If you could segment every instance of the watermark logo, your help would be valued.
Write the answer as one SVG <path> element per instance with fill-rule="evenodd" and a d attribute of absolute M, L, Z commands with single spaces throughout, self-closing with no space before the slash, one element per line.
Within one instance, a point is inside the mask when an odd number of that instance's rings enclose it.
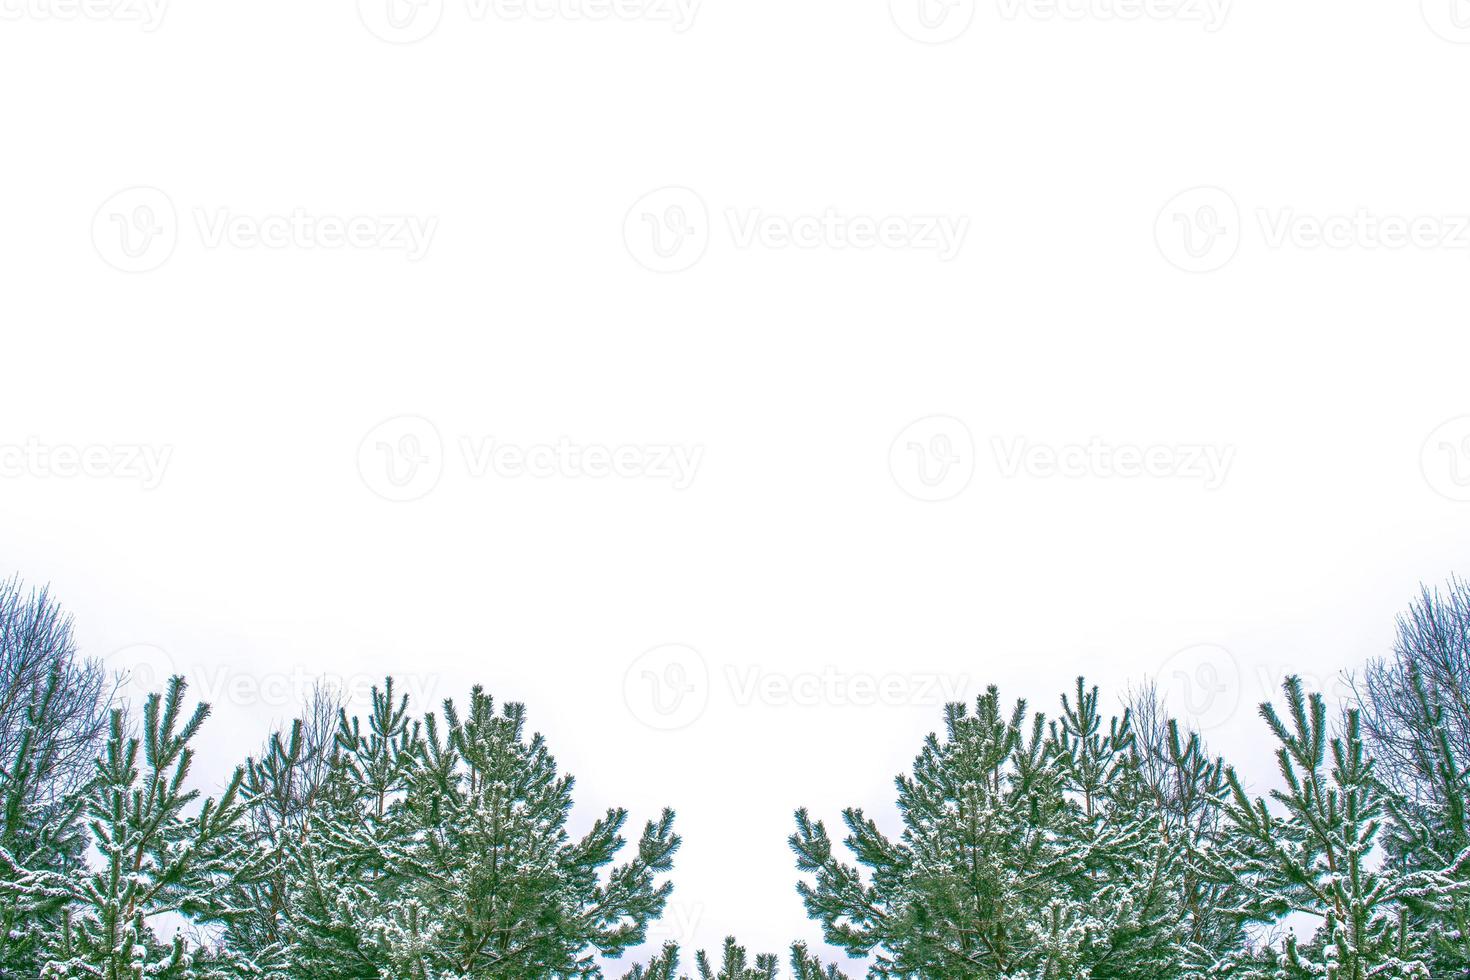
<path fill-rule="evenodd" d="M 703 460 L 704 446 L 673 444 L 581 444 L 564 436 L 553 443 L 523 444 L 490 436 L 460 435 L 451 443 L 455 452 L 449 452 L 434 423 L 418 416 L 404 416 L 383 422 L 368 433 L 358 447 L 359 473 L 366 487 L 385 499 L 396 502 L 419 500 L 434 490 L 450 463 L 470 479 L 632 479 L 663 481 L 679 492 L 692 487 Z"/>
<path fill-rule="evenodd" d="M 1167 715 L 1179 721 L 1181 728 L 1205 733 L 1221 728 L 1245 708 L 1253 709 L 1260 704 L 1278 700 L 1286 677 L 1295 676 L 1301 680 L 1306 694 L 1319 694 L 1333 703 L 1349 703 L 1354 695 L 1349 678 L 1343 672 L 1325 673 L 1301 669 L 1298 665 L 1262 662 L 1254 664 L 1248 674 L 1233 652 L 1218 644 L 1198 644 L 1175 652 L 1161 666 L 1154 680 Z"/>
<path fill-rule="evenodd" d="M 1175 652 L 1161 666 L 1156 677 L 1157 687 L 1169 716 L 1178 719 L 1184 728 L 1205 732 L 1218 728 L 1234 717 L 1242 702 L 1244 679 L 1239 662 L 1227 648 L 1213 644 L 1199 644 Z"/>
<path fill-rule="evenodd" d="M 1003 19 L 1014 21 L 1023 16 L 1038 21 L 1110 21 L 1129 22 L 1144 21 L 1192 23 L 1201 25 L 1207 33 L 1215 33 L 1224 27 L 1230 11 L 1232 0 L 998 0 Z"/>
<path fill-rule="evenodd" d="M 672 731 L 688 727 L 702 716 L 708 705 L 710 694 L 710 676 L 707 664 L 699 652 L 687 646 L 675 644 L 657 647 L 646 652 L 633 661 L 624 677 L 624 701 L 635 718 L 652 728 L 664 731 Z"/>
<path fill-rule="evenodd" d="M 438 228 L 438 218 L 412 215 L 357 215 L 349 217 L 313 214 L 302 208 L 294 208 L 290 214 L 251 215 L 238 213 L 229 208 L 197 209 L 193 212 L 201 244 L 210 249 L 229 247 L 241 250 L 256 249 L 336 250 L 340 249 L 402 251 L 409 261 L 419 261 L 426 255 Z"/>
<path fill-rule="evenodd" d="M 1290 207 L 1272 210 L 1259 208 L 1257 217 L 1267 247 L 1278 249 L 1289 246 L 1300 249 L 1326 248 L 1331 249 L 1399 250 L 1407 247 L 1426 250 L 1442 249 L 1457 250 L 1470 249 L 1470 216 L 1409 216 L 1379 214 L 1364 208 L 1357 209 L 1354 213 L 1323 216 L 1299 213 Z"/>
<path fill-rule="evenodd" d="M 1326 673 L 1301 669 L 1295 665 L 1263 663 L 1257 665 L 1255 670 L 1257 686 L 1255 704 L 1278 700 L 1282 692 L 1283 684 L 1288 677 L 1295 676 L 1301 681 L 1304 693 L 1320 695 L 1331 704 L 1344 704 L 1356 699 L 1350 678 L 1342 671 Z"/>
<path fill-rule="evenodd" d="M 386 42 L 396 44 L 411 44 L 425 39 L 436 30 L 444 14 L 444 0 L 358 0 L 358 13 L 363 24 L 373 35 Z"/>
<path fill-rule="evenodd" d="M 996 473 L 1002 478 L 1138 479 L 1143 478 L 1195 481 L 1210 491 L 1224 486 L 1238 452 L 1234 445 L 1205 443 L 1151 444 L 1111 442 L 1095 436 L 1085 442 L 1055 444 L 1034 442 L 1023 436 L 991 436 L 989 445 Z M 948 501 L 962 494 L 971 482 L 977 467 L 977 452 L 970 428 L 961 420 L 948 416 L 933 416 L 911 423 L 890 443 L 889 470 L 896 485 L 911 497 L 928 502 Z"/>
<path fill-rule="evenodd" d="M 734 249 L 862 251 L 873 250 L 932 252 L 943 263 L 958 257 L 971 227 L 969 216 L 936 214 L 872 215 L 843 211 L 830 206 L 817 213 L 776 214 L 759 207 L 724 209 L 724 231 Z M 706 202 L 697 192 L 685 187 L 667 187 L 644 196 L 630 210 L 624 219 L 624 239 L 630 253 L 641 266 L 659 273 L 683 272 L 703 259 L 715 231 Z"/>
<path fill-rule="evenodd" d="M 0 0 L 0 21 L 19 21 L 23 20 L 73 22 L 80 20 L 100 22 L 137 23 L 144 32 L 150 33 L 161 27 L 167 8 L 168 0 Z"/>
<path fill-rule="evenodd" d="M 1388 213 L 1360 207 L 1348 212 L 1319 214 L 1305 213 L 1291 207 L 1255 208 L 1255 223 L 1262 244 L 1268 249 L 1397 251 L 1403 249 L 1455 251 L 1470 250 L 1470 215 L 1412 215 Z M 1156 238 L 1160 251 L 1171 264 L 1190 272 L 1214 272 L 1230 262 L 1236 255 L 1245 232 L 1240 210 L 1232 195 L 1217 187 L 1191 189 L 1175 197 L 1161 212 L 1156 223 Z"/>
<path fill-rule="evenodd" d="M 467 13 L 471 20 L 480 21 L 490 18 L 505 22 L 530 21 L 577 21 L 598 22 L 609 21 L 666 23 L 677 33 L 683 34 L 693 26 L 702 0 L 466 0 Z"/>
<path fill-rule="evenodd" d="M 443 442 L 437 429 L 429 420 L 416 416 L 400 416 L 381 423 L 364 437 L 358 448 L 359 473 L 365 485 L 383 499 L 395 502 L 407 502 L 420 499 L 430 493 L 438 484 L 444 468 Z"/>
<path fill-rule="evenodd" d="M 457 19 L 476 24 L 491 20 L 501 23 L 543 22 L 644 22 L 668 24 L 675 33 L 682 34 L 693 27 L 702 0 L 461 0 L 451 6 L 444 0 L 358 0 L 359 19 L 372 35 L 391 44 L 412 44 L 429 37 L 439 28 L 447 11 Z"/>
<path fill-rule="evenodd" d="M 299 665 L 288 670 L 259 672 L 242 670 L 231 664 L 201 665 L 195 667 L 186 678 L 195 692 L 204 700 L 212 704 L 229 704 L 242 707 L 265 706 L 280 709 L 291 709 L 308 704 L 316 693 L 324 691 L 331 699 L 344 703 L 364 703 L 370 701 L 373 688 L 382 686 L 383 675 L 362 673 L 342 674 L 309 672 Z M 394 673 L 395 688 L 417 705 L 433 703 L 440 679 L 438 674 Z"/>
<path fill-rule="evenodd" d="M 131 706 L 141 707 L 150 695 L 165 693 L 169 680 L 174 676 L 181 676 L 185 673 L 166 650 L 154 644 L 140 643 L 121 648 L 102 658 L 104 666 L 114 677 L 117 684 L 117 693 L 123 701 Z"/>
<path fill-rule="evenodd" d="M 140 444 L 90 445 L 49 444 L 32 437 L 20 444 L 0 444 L 0 478 L 72 479 L 77 478 L 134 480 L 145 490 L 154 490 L 162 483 L 173 454 L 172 445 L 156 446 Z"/>
<path fill-rule="evenodd" d="M 244 214 L 227 207 L 190 209 L 191 222 L 182 226 L 171 197 L 156 187 L 140 186 L 120 191 L 102 204 L 93 217 L 92 238 L 99 255 L 112 267 L 131 274 L 156 270 L 171 258 L 189 226 L 203 249 L 340 250 L 402 252 L 410 262 L 421 260 L 428 252 L 438 228 L 437 216 L 360 214 L 349 216 L 315 213 L 301 207 L 275 214 Z"/>
<path fill-rule="evenodd" d="M 1056 446 L 1033 443 L 1023 437 L 1008 440 L 997 437 L 992 440 L 992 448 L 1002 476 L 1010 479 L 1024 475 L 1034 478 L 1113 478 L 1134 479 L 1142 477 L 1197 480 L 1208 490 L 1215 490 L 1224 484 L 1235 457 L 1236 449 L 1231 445 L 1113 444 L 1095 437 L 1088 442 Z"/>
<path fill-rule="evenodd" d="M 674 490 L 686 490 L 692 486 L 703 458 L 703 446 L 625 444 L 616 446 L 582 445 L 564 437 L 556 443 L 524 445 L 488 437 L 463 436 L 458 443 L 465 468 L 471 478 L 481 479 L 492 474 L 500 478 L 513 479 L 527 476 L 537 479 L 564 478 L 569 479 L 644 478 L 668 481 Z"/>
<path fill-rule="evenodd" d="M 93 243 L 102 259 L 115 268 L 128 273 L 146 272 L 157 268 L 169 259 L 177 245 L 178 235 L 177 213 L 169 196 L 157 187 L 135 186 L 118 192 L 102 204 L 95 213 L 92 224 Z"/>
<path fill-rule="evenodd" d="M 970 228 L 969 216 L 930 215 L 888 216 L 848 215 L 830 207 L 821 214 L 789 215 L 770 214 L 758 208 L 732 209 L 726 211 L 727 224 L 735 246 L 743 250 L 758 246 L 772 250 L 795 249 L 868 250 L 881 247 L 890 250 L 934 251 L 942 262 L 952 261 L 960 252 Z"/>
<path fill-rule="evenodd" d="M 1421 8 L 1425 21 L 1438 36 L 1453 43 L 1462 44 L 1470 44 L 1470 0 L 1421 0 Z"/>
<path fill-rule="evenodd" d="M 367 702 L 374 687 L 382 684 L 382 675 L 360 673 L 344 674 L 314 674 L 299 665 L 285 671 L 245 671 L 236 664 L 183 664 L 157 644 L 139 643 L 118 649 L 102 659 L 105 668 L 116 680 L 118 697 L 133 710 L 140 710 L 150 695 L 165 693 L 172 676 L 182 677 L 195 697 L 207 703 L 292 709 L 307 704 L 316 692 L 324 691 L 334 699 L 349 703 Z M 437 674 L 395 674 L 394 681 L 415 704 L 431 703 L 440 681 Z"/>
<path fill-rule="evenodd" d="M 1229 193 L 1218 187 L 1197 187 L 1180 193 L 1165 205 L 1156 219 L 1155 232 L 1156 243 L 1162 255 L 1177 268 L 1194 273 L 1213 272 L 1223 267 L 1233 259 L 1239 247 L 1242 235 L 1240 211 L 1234 199 Z"/>
<path fill-rule="evenodd" d="M 1448 421 L 1436 428 L 1425 441 L 1421 453 L 1421 466 L 1424 477 L 1432 489 L 1449 500 L 1460 502 L 1470 502 L 1470 416 L 1462 416 Z"/>
<path fill-rule="evenodd" d="M 655 272 L 668 273 L 685 271 L 699 262 L 708 247 L 711 229 L 708 209 L 702 197 L 693 190 L 683 187 L 666 187 L 645 195 L 627 213 L 624 223 L 624 239 L 630 254 L 643 267 Z"/>
<path fill-rule="evenodd" d="M 895 707 L 941 705 L 965 700 L 970 686 L 970 676 L 917 672 L 876 674 L 845 671 L 831 665 L 819 672 L 791 673 L 765 670 L 757 665 L 741 667 L 729 664 L 725 670 L 727 683 L 736 706 L 747 707 L 755 703 L 776 707 Z"/>
<path fill-rule="evenodd" d="M 706 907 L 704 902 L 671 898 L 665 906 L 665 911 L 660 918 L 649 924 L 647 931 L 647 942 L 657 947 L 672 942 L 683 946 L 694 941 L 705 917 Z"/>
<path fill-rule="evenodd" d="M 967 32 L 975 19 L 977 0 L 889 0 L 890 13 L 894 23 L 900 31 L 913 40 L 927 44 L 940 44 L 955 40 Z"/>
<path fill-rule="evenodd" d="M 670 645 L 649 650 L 633 661 L 624 677 L 624 700 L 635 718 L 655 729 L 670 731 L 689 727 L 705 714 L 717 686 L 737 709 L 759 706 L 780 709 L 827 707 L 859 709 L 941 705 L 965 700 L 971 687 L 970 676 L 926 672 L 892 672 L 880 674 L 848 671 L 831 665 L 819 671 L 771 671 L 757 664 L 725 664 L 718 684 L 703 656 L 688 646 Z"/>
<path fill-rule="evenodd" d="M 961 420 L 947 416 L 931 416 L 916 421 L 905 427 L 891 443 L 889 454 L 890 473 L 900 489 L 916 499 L 927 502 L 940 502 L 953 499 L 965 490 L 973 477 L 976 459 L 975 444 L 969 428 Z"/>

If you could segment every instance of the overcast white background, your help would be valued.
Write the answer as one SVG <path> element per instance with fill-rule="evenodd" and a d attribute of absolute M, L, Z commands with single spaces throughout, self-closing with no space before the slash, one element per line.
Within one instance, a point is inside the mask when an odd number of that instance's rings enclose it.
<path fill-rule="evenodd" d="M 982 0 L 920 8 L 917 0 L 626 2 L 606 9 L 451 0 L 389 12 L 384 0 L 238 3 L 0 0 L 0 325 L 0 572 L 46 583 L 75 615 L 83 652 L 158 673 L 180 670 L 216 703 L 195 775 L 215 787 L 321 673 L 364 685 L 390 671 L 432 703 L 483 682 L 498 698 L 520 700 L 578 784 L 577 825 L 620 803 L 637 826 L 670 804 L 685 838 L 665 938 L 714 947 L 727 932 L 764 951 L 821 935 L 802 913 L 786 841 L 798 805 L 833 823 L 853 803 L 894 824 L 892 780 L 940 721 L 944 684 L 969 700 L 990 682 L 1047 709 L 1080 672 L 1109 692 L 1149 676 L 1261 787 L 1272 767 L 1254 705 L 1292 671 L 1337 693 L 1336 674 L 1382 652 L 1416 586 L 1468 570 L 1470 201 L 1463 99 L 1470 77 L 1470 6 L 1459 0 L 1352 3 Z"/>

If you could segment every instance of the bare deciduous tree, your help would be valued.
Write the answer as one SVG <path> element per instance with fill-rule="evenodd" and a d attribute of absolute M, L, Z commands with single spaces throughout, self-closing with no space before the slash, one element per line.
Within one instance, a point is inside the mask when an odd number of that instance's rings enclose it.
<path fill-rule="evenodd" d="M 77 658 L 71 617 L 51 598 L 48 589 L 28 589 L 15 577 L 0 583 L 0 760 L 13 758 L 23 737 L 29 730 L 33 765 L 30 780 L 38 803 L 52 802 L 70 794 L 91 777 L 98 747 L 106 735 L 114 682 L 98 660 Z M 45 710 L 36 718 L 32 713 L 55 678 L 56 695 L 46 700 Z"/>
<path fill-rule="evenodd" d="M 14 578 L 0 583 L 0 978 L 37 976 L 39 954 L 48 931 L 56 926 L 65 901 L 49 890 L 34 891 L 22 887 L 32 874 L 66 875 L 80 869 L 85 844 L 81 818 L 80 792 L 94 777 L 96 752 L 106 733 L 111 687 L 100 663 L 77 660 L 71 621 L 43 590 L 29 592 Z"/>
<path fill-rule="evenodd" d="M 1422 587 L 1420 596 L 1398 620 L 1398 632 L 1392 654 L 1372 662 L 1353 683 L 1361 706 L 1363 727 L 1383 778 L 1408 798 L 1434 804 L 1442 803 L 1442 780 L 1434 747 L 1437 736 L 1415 689 L 1421 685 L 1432 706 L 1440 711 L 1442 725 L 1455 759 L 1470 759 L 1470 582 L 1453 577 L 1445 589 Z"/>

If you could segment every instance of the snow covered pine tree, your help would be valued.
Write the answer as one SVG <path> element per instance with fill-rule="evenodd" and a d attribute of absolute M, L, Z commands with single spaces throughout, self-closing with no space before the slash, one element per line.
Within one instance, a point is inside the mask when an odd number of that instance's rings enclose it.
<path fill-rule="evenodd" d="M 878 950 L 873 977 L 960 980 L 1100 980 L 1176 976 L 1184 923 L 1175 882 L 1186 853 L 1163 833 L 1163 818 L 1142 774 L 1128 712 L 1103 726 L 1096 693 L 1079 680 L 1075 696 L 1063 698 L 1060 720 L 1050 725 L 1021 702 L 1006 716 L 995 687 L 979 699 L 973 716 L 960 704 L 946 708 L 947 738 L 929 735 L 909 777 L 898 777 L 898 808 L 905 830 L 892 841 L 859 809 L 846 810 L 847 845 L 866 872 L 835 859 L 827 829 L 800 810 L 791 843 L 801 869 L 816 878 L 798 885 L 810 915 L 823 924 L 828 941 L 860 956 Z"/>
<path fill-rule="evenodd" d="M 256 930 L 257 935 L 279 934 L 280 946 L 256 951 L 266 973 L 295 980 L 400 977 L 416 980 L 544 980 L 598 976 L 595 954 L 615 955 L 644 941 L 647 924 L 661 914 L 672 886 L 657 875 L 669 871 L 679 843 L 671 810 L 646 825 L 632 861 L 609 868 L 624 844 L 625 810 L 610 810 L 579 840 L 571 840 L 565 829 L 572 803 L 572 777 L 561 776 L 541 736 L 524 737 L 525 709 L 514 703 L 497 713 L 490 697 L 476 687 L 463 714 L 446 700 L 443 719 L 430 712 L 421 722 L 410 719 L 408 699 L 395 697 L 391 679 L 376 691 L 366 725 L 342 712 L 329 771 L 311 812 L 289 826 L 275 850 L 287 897 L 275 930 Z M 275 806 L 269 787 L 301 749 L 295 735 L 278 746 L 283 757 L 260 765 L 252 805 Z"/>
<path fill-rule="evenodd" d="M 149 920 L 172 912 L 193 923 L 219 922 L 230 913 L 222 895 L 234 876 L 250 873 L 255 861 L 242 847 L 239 832 L 243 808 L 238 792 L 243 773 L 237 770 L 219 799 L 207 799 L 190 815 L 199 792 L 184 789 L 194 754 L 189 745 L 210 710 L 202 703 L 185 719 L 183 705 L 186 687 L 181 677 L 174 677 L 163 696 L 152 694 L 145 703 L 140 736 L 127 733 L 122 708 L 112 711 L 111 732 L 97 764 L 96 777 L 81 798 L 100 860 L 79 872 L 38 871 L 22 876 L 22 882 L 63 903 L 59 929 L 46 935 L 42 977 L 111 980 L 198 978 L 232 975 L 228 957 L 196 956 L 180 932 L 167 944 L 156 938 Z"/>
<path fill-rule="evenodd" d="M 893 841 L 858 809 L 844 813 L 854 865 L 838 861 L 825 827 L 800 810 L 791 843 L 806 879 L 798 889 L 829 941 L 860 956 L 876 952 L 874 980 L 1462 980 L 1470 954 L 1470 789 L 1464 759 L 1470 724 L 1460 664 L 1470 663 L 1470 588 L 1450 628 L 1431 609 L 1361 704 L 1332 729 L 1323 699 L 1288 680 L 1285 713 L 1261 706 L 1276 741 L 1282 788 L 1262 800 L 1165 712 L 1156 692 L 1133 695 L 1120 717 L 1104 718 L 1096 691 L 1080 680 L 1051 721 L 1019 704 L 1006 713 L 993 687 L 969 710 L 949 705 L 944 740 L 932 734 L 897 791 L 902 834 Z M 645 826 L 633 858 L 617 866 L 627 813 L 611 809 L 578 841 L 567 833 L 573 789 L 515 703 L 500 709 L 477 687 L 466 705 L 415 718 L 390 679 L 361 719 L 319 691 L 303 720 L 271 738 L 214 800 L 187 789 L 193 742 L 209 708 L 186 711 L 183 681 L 148 699 L 137 729 L 116 709 L 99 750 L 97 675 L 66 668 L 72 647 L 60 642 L 47 670 L 0 677 L 0 980 L 590 980 L 603 976 L 596 956 L 615 956 L 642 942 L 671 892 L 665 876 L 679 845 L 669 810 Z M 717 961 L 701 952 L 692 964 L 697 980 L 773 980 L 782 968 L 777 956 L 751 956 L 731 938 Z M 625 980 L 681 980 L 679 950 L 671 945 Z M 787 963 L 794 980 L 846 980 L 796 944 Z M 1389 761 L 1383 772 L 1369 755 L 1370 741 Z"/>
<path fill-rule="evenodd" d="M 1251 800 L 1233 769 L 1227 773 L 1232 791 L 1226 810 L 1231 826 L 1226 846 L 1211 857 L 1218 878 L 1232 883 L 1245 895 L 1241 911 L 1251 921 L 1275 925 L 1290 913 L 1301 913 L 1321 922 L 1313 938 L 1302 943 L 1288 930 L 1281 950 L 1269 947 L 1218 965 L 1215 975 L 1264 980 L 1367 980 L 1371 978 L 1428 980 L 1431 975 L 1416 936 L 1408 927 L 1406 900 L 1422 892 L 1426 881 L 1374 860 L 1375 841 L 1388 815 L 1388 792 L 1378 778 L 1362 742 L 1358 710 L 1347 710 L 1339 735 L 1330 738 L 1325 704 L 1320 694 L 1306 695 L 1299 677 L 1291 677 L 1284 684 L 1290 727 L 1268 702 L 1260 712 L 1279 742 L 1278 765 L 1287 789 L 1270 793 L 1285 813 L 1277 816 L 1262 798 Z"/>
<path fill-rule="evenodd" d="M 1169 717 L 1156 687 L 1149 685 L 1130 693 L 1128 701 L 1133 718 L 1144 781 L 1161 816 L 1161 830 L 1167 849 L 1183 858 L 1174 862 L 1173 899 L 1183 916 L 1183 977 L 1202 977 L 1242 946 L 1244 916 L 1236 911 L 1242 900 L 1237 886 L 1212 878 L 1205 869 L 1209 856 L 1225 842 L 1226 822 L 1221 803 L 1229 789 L 1223 760 L 1208 755 L 1199 732 L 1184 732 L 1178 720 Z"/>
<path fill-rule="evenodd" d="M 726 937 L 719 965 L 712 964 L 705 951 L 701 950 L 696 957 L 697 980 L 777 980 L 779 973 L 779 959 L 773 954 L 763 954 L 750 961 L 745 947 L 738 945 L 734 937 Z M 678 973 L 680 955 L 677 945 L 668 943 L 660 955 L 648 964 L 635 966 L 622 980 L 690 980 L 687 974 Z M 792 946 L 790 962 L 792 980 L 848 980 L 834 967 L 824 967 L 801 943 Z"/>

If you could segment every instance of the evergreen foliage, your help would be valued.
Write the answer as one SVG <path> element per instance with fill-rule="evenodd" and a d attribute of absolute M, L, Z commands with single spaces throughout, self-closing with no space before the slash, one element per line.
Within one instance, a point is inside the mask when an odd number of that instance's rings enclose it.
<path fill-rule="evenodd" d="M 1391 813 L 1384 846 L 1391 862 L 1401 873 L 1417 876 L 1406 894 L 1409 932 L 1423 937 L 1434 977 L 1470 977 L 1470 815 L 1467 811 L 1470 768 L 1470 582 L 1455 577 L 1444 590 L 1425 588 L 1400 620 L 1392 655 L 1369 664 L 1358 690 L 1366 741 L 1388 789 L 1386 803 Z"/>
<path fill-rule="evenodd" d="M 791 838 L 805 909 L 834 947 L 870 959 L 870 980 L 1442 980 L 1470 975 L 1470 764 L 1464 742 L 1470 658 L 1470 589 L 1444 600 L 1427 591 L 1359 704 L 1330 719 L 1326 702 L 1289 677 L 1282 707 L 1262 705 L 1261 716 L 1277 747 L 1277 785 L 1263 797 L 1167 712 L 1153 689 L 1132 692 L 1115 714 L 1080 677 L 1049 717 L 990 689 L 973 704 L 946 706 L 943 733 L 926 737 L 909 773 L 898 778 L 894 829 L 856 807 L 843 812 L 842 857 L 825 824 L 801 809 Z M 176 677 L 135 714 L 113 707 L 104 730 L 94 725 L 103 690 L 93 670 L 74 662 L 68 622 L 43 594 L 21 602 L 11 582 L 0 588 L 0 978 L 28 980 L 602 980 L 602 961 L 636 949 L 665 910 L 679 837 L 668 809 L 630 839 L 625 809 L 611 808 L 572 836 L 573 787 L 518 703 L 498 706 L 484 690 L 420 715 L 388 678 L 361 717 L 319 690 L 301 719 L 274 735 L 210 798 L 191 787 L 192 745 L 209 713 Z M 785 957 L 751 955 L 733 939 L 685 964 L 673 944 L 627 972 L 624 980 L 848 980 L 799 943 Z"/>
<path fill-rule="evenodd" d="M 750 960 L 745 947 L 738 945 L 734 937 L 727 937 L 722 950 L 722 958 L 716 965 L 702 949 L 695 957 L 696 980 L 777 980 L 780 968 L 778 956 L 763 953 Z M 667 944 L 659 956 L 645 965 L 638 965 L 625 975 L 624 980 L 691 980 L 690 976 L 679 972 L 680 952 L 676 944 Z M 789 964 L 793 980 L 848 980 L 833 966 L 823 966 L 817 958 L 809 953 L 803 944 L 797 942 L 791 949 Z"/>
<path fill-rule="evenodd" d="M 274 921 L 261 924 L 257 960 L 290 977 L 561 978 L 598 976 L 595 956 L 615 956 L 645 940 L 647 925 L 661 915 L 672 885 L 663 879 L 680 844 L 670 810 L 645 826 L 631 860 L 613 865 L 625 845 L 626 810 L 609 810 L 578 840 L 565 830 L 572 806 L 572 777 L 562 776 L 542 737 L 525 734 L 525 710 L 515 703 L 497 711 L 492 699 L 477 687 L 463 711 L 447 700 L 440 715 L 412 719 L 407 698 L 396 698 L 391 680 L 374 697 L 367 720 L 341 714 L 328 768 L 308 813 L 291 817 L 295 796 L 288 784 L 302 757 L 304 740 L 298 725 L 288 738 L 273 740 L 268 757 L 251 767 L 252 802 L 263 811 L 260 824 L 281 829 L 273 839 Z"/>
<path fill-rule="evenodd" d="M 29 977 L 37 975 L 47 935 L 55 935 L 61 927 L 60 913 L 66 908 L 66 893 L 47 890 L 30 874 L 33 868 L 69 876 L 81 868 L 85 838 L 81 820 L 85 801 L 79 793 L 55 798 L 37 789 L 44 768 L 42 732 L 60 694 L 60 675 L 55 673 L 27 706 L 24 726 L 9 757 L 0 764 L 0 976 Z"/>
<path fill-rule="evenodd" d="M 1277 758 L 1285 789 L 1271 791 L 1274 809 L 1262 798 L 1251 799 L 1233 769 L 1227 773 L 1232 793 L 1225 804 L 1232 831 L 1228 846 L 1211 859 L 1220 877 L 1238 884 L 1247 899 L 1241 909 L 1249 921 L 1274 923 L 1291 913 L 1303 913 L 1322 923 L 1306 943 L 1289 931 L 1282 946 L 1243 960 L 1235 975 L 1265 978 L 1364 980 L 1370 977 L 1429 978 L 1420 939 L 1407 929 L 1408 896 L 1422 881 L 1374 858 L 1375 845 L 1389 813 L 1388 794 L 1363 746 L 1359 712 L 1349 710 L 1337 735 L 1330 732 L 1325 703 L 1320 695 L 1305 696 L 1300 679 L 1292 676 L 1284 686 L 1288 717 L 1284 721 L 1270 703 L 1262 706 L 1261 713 L 1280 745 Z"/>
<path fill-rule="evenodd" d="M 194 806 L 200 794 L 185 787 L 194 754 L 189 745 L 209 712 L 202 703 L 185 715 L 183 679 L 173 678 L 165 695 L 151 695 L 144 708 L 140 733 L 127 732 L 122 709 L 113 709 L 110 734 L 96 765 L 96 776 L 79 799 L 98 859 L 69 873 L 46 869 L 22 871 L 17 877 L 18 890 L 34 902 L 55 903 L 61 910 L 59 928 L 43 937 L 43 977 L 112 980 L 140 977 L 178 978 L 216 975 L 206 956 L 197 963 L 180 931 L 168 943 L 157 938 L 151 923 L 161 916 L 173 913 L 197 924 L 227 921 L 233 909 L 223 899 L 233 879 L 253 873 L 254 857 L 243 848 L 238 829 L 244 812 L 238 789 L 244 772 L 238 769 L 221 796 Z"/>
<path fill-rule="evenodd" d="M 18 578 L 0 581 L 0 977 L 32 978 L 38 975 L 46 937 L 58 932 L 65 899 L 19 887 L 29 870 L 49 870 L 70 875 L 81 867 L 86 843 L 83 789 L 92 777 L 97 750 L 107 730 L 109 684 L 99 663 L 77 659 L 71 621 L 45 589 L 27 590 Z"/>
<path fill-rule="evenodd" d="M 824 824 L 800 810 L 791 843 L 801 868 L 816 880 L 798 885 L 810 915 L 822 923 L 829 941 L 858 956 L 878 951 L 873 976 L 971 978 L 1100 978 L 1166 974 L 1172 970 L 1183 928 L 1174 881 L 1184 861 L 1179 849 L 1167 846 L 1160 812 L 1151 805 L 1129 712 L 1103 722 L 1097 693 L 1080 680 L 1055 723 L 1029 711 L 1023 700 L 1006 713 L 995 687 L 978 699 L 974 714 L 957 704 L 946 709 L 946 738 L 928 737 L 910 775 L 898 778 L 898 807 L 904 830 L 893 840 L 859 809 L 845 811 L 846 843 L 857 864 L 840 862 Z"/>

